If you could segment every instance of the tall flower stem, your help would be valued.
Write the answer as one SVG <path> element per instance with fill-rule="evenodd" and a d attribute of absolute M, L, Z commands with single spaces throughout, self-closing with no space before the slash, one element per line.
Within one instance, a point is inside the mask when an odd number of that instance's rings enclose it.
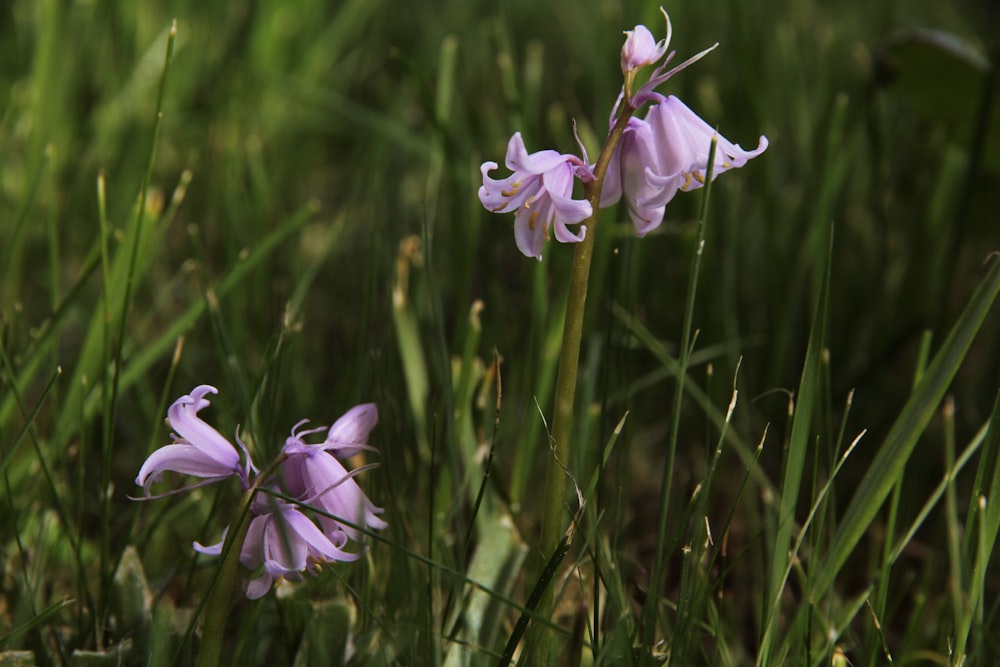
<path fill-rule="evenodd" d="M 227 533 L 222 552 L 222 558 L 217 575 L 210 590 L 204 613 L 204 622 L 198 660 L 199 667 L 216 667 L 220 664 L 226 624 L 229 615 L 231 602 L 239 576 L 241 547 L 246 537 L 250 523 L 250 507 L 257 489 L 253 486 L 244 493 L 233 529 Z"/>
<path fill-rule="evenodd" d="M 573 429 L 575 396 L 587 292 L 602 188 L 605 175 L 613 153 L 634 110 L 629 104 L 623 104 L 622 111 L 612 129 L 595 165 L 594 180 L 585 184 L 585 195 L 592 207 L 592 215 L 584 221 L 587 229 L 586 238 L 576 245 L 571 271 L 555 395 L 555 409 L 551 442 L 552 454 L 548 461 L 539 556 L 538 572 L 542 572 L 551 556 L 555 553 L 565 530 L 565 499 L 567 487 L 567 470 Z M 526 641 L 526 665 L 547 665 L 551 634 L 544 625 L 534 623 L 529 626 Z M 553 589 L 547 585 L 536 612 L 546 618 L 552 615 Z"/>

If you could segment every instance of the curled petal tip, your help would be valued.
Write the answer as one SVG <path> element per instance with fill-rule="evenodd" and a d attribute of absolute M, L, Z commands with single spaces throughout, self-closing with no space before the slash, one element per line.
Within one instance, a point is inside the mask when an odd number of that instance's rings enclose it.
<path fill-rule="evenodd" d="M 488 211 L 499 213 L 516 211 L 514 227 L 516 246 L 526 256 L 541 260 L 543 245 L 553 233 L 559 241 L 574 242 L 582 238 L 582 234 L 569 232 L 564 226 L 579 223 L 590 215 L 590 204 L 584 200 L 572 200 L 573 187 L 576 178 L 593 180 L 591 167 L 578 157 L 549 150 L 528 153 L 520 133 L 515 133 L 509 140 L 505 166 L 513 173 L 508 177 L 500 180 L 488 176 L 496 164 L 488 161 L 480 166 L 483 182 L 478 192 L 481 203 Z"/>
<path fill-rule="evenodd" d="M 254 469 L 248 452 L 243 449 L 247 465 L 242 467 L 240 450 L 224 437 L 218 431 L 198 417 L 197 413 L 210 404 L 204 395 L 217 393 L 217 389 L 210 385 L 199 385 L 192 390 L 190 394 L 179 397 L 168 409 L 168 423 L 174 431 L 173 443 L 157 449 L 144 462 L 136 478 L 136 484 L 142 487 L 148 496 L 150 486 L 161 478 L 164 472 L 169 471 L 214 481 L 236 475 L 247 486 L 249 470 Z"/>

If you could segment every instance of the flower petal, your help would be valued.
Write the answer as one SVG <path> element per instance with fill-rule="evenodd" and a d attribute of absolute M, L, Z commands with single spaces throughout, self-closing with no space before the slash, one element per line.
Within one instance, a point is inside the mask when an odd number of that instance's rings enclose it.
<path fill-rule="evenodd" d="M 196 416 L 197 412 L 209 405 L 209 401 L 203 398 L 206 393 L 218 393 L 216 388 L 208 385 L 202 385 L 195 388 L 190 395 L 182 396 L 173 403 L 168 411 L 168 420 L 171 427 L 183 440 L 223 465 L 233 470 L 239 470 L 239 453 L 235 447 L 215 429 Z"/>
<path fill-rule="evenodd" d="M 246 568 L 252 571 L 259 567 L 263 563 L 264 557 L 264 535 L 269 519 L 269 514 L 262 514 L 254 517 L 251 521 L 243 544 L 241 548 L 240 561 Z M 256 507 L 256 498 L 254 504 Z"/>
<path fill-rule="evenodd" d="M 553 150 L 544 150 L 529 154 L 522 139 L 520 132 L 516 132 L 509 141 L 505 162 L 506 167 L 514 172 L 524 172 L 528 174 L 540 175 L 558 166 L 566 161 L 566 156 Z"/>
<path fill-rule="evenodd" d="M 163 472 L 170 471 L 202 478 L 223 478 L 234 474 L 232 468 L 223 465 L 200 450 L 186 444 L 175 444 L 162 447 L 153 452 L 143 464 L 136 479 L 136 484 L 142 486 L 147 493 L 152 483 L 159 480 Z"/>
<path fill-rule="evenodd" d="M 584 240 L 587 229 L 585 225 L 581 225 L 578 232 L 574 234 L 569 230 L 568 225 L 578 224 L 592 215 L 592 208 L 590 203 L 584 200 L 577 200 L 551 195 L 550 197 L 553 204 L 554 214 L 553 232 L 556 239 L 564 243 L 579 242 Z"/>
<path fill-rule="evenodd" d="M 302 489 L 297 489 L 312 507 L 363 528 L 384 529 L 387 524 L 376 516 L 382 511 L 371 502 L 351 475 L 337 459 L 322 449 L 322 445 L 316 445 L 311 455 L 303 453 L 289 455 L 282 468 L 289 473 L 288 477 L 300 477 Z M 320 523 L 329 537 L 333 529 L 342 530 L 351 540 L 358 540 L 361 532 L 353 527 L 321 516 Z"/>
<path fill-rule="evenodd" d="M 584 226 L 576 235 L 568 229 L 567 225 L 580 223 L 592 215 L 592 207 L 588 201 L 571 199 L 574 180 L 574 169 L 567 163 L 560 167 L 546 172 L 543 177 L 544 186 L 548 192 L 551 203 L 551 210 L 547 217 L 553 216 L 555 221 L 553 228 L 556 239 L 561 242 L 581 242 L 585 236 L 586 230 Z"/>
<path fill-rule="evenodd" d="M 540 197 L 520 207 L 516 213 L 514 226 L 516 246 L 526 257 L 534 257 L 541 262 L 542 256 L 542 249 L 547 236 L 547 219 L 549 199 L 548 193 L 543 193 Z"/>
<path fill-rule="evenodd" d="M 275 512 L 267 516 L 267 525 L 263 537 L 264 569 L 273 576 L 283 576 L 302 571 L 307 567 L 308 545 L 296 535 L 287 519 L 298 512 L 294 510 L 290 509 Z"/>
<path fill-rule="evenodd" d="M 330 427 L 324 443 L 324 448 L 342 458 L 350 458 L 366 447 L 369 435 L 377 423 L 378 417 L 377 406 L 373 403 L 366 403 L 351 408 Z"/>
<path fill-rule="evenodd" d="M 222 551 L 228 531 L 228 526 L 223 531 L 220 541 L 217 544 L 206 546 L 196 541 L 192 543 L 193 548 L 196 552 L 208 555 L 218 556 L 221 555 Z"/>
<path fill-rule="evenodd" d="M 673 174 L 668 177 L 661 177 L 662 161 L 660 154 L 665 148 L 656 143 L 652 128 L 648 122 L 638 119 L 632 119 L 623 135 L 621 146 L 622 154 L 620 167 L 623 196 L 638 236 L 643 237 L 661 224 L 666 202 L 647 203 L 648 198 L 663 194 L 669 182 L 666 178 L 675 178 Z M 671 192 L 677 192 L 674 186 Z"/>
<path fill-rule="evenodd" d="M 272 576 L 265 572 L 258 577 L 247 582 L 246 594 L 247 598 L 252 600 L 262 598 L 270 589 L 274 580 Z"/>
<path fill-rule="evenodd" d="M 478 192 L 478 196 L 485 209 L 497 213 L 506 213 L 517 209 L 527 200 L 536 194 L 541 186 L 539 176 L 516 171 L 512 176 L 505 179 L 494 179 L 488 176 L 488 172 L 498 167 L 495 162 L 485 162 L 481 167 L 483 183 Z"/>
<path fill-rule="evenodd" d="M 291 510 L 282 513 L 284 518 L 295 532 L 300 540 L 307 546 L 310 554 L 315 557 L 319 556 L 328 561 L 351 561 L 356 560 L 363 554 L 344 552 L 339 548 L 305 515 L 295 510 Z"/>

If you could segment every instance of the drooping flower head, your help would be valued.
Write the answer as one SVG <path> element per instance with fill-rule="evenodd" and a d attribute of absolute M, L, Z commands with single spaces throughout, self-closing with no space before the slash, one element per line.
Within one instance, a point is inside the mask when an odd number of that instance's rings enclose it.
<path fill-rule="evenodd" d="M 323 564 L 336 561 L 349 562 L 359 559 L 364 552 L 349 552 L 344 550 L 349 538 L 343 531 L 324 533 L 303 511 L 302 506 L 284 501 L 278 495 L 281 491 L 276 487 L 271 487 L 255 495 L 250 510 L 252 516 L 240 554 L 240 561 L 251 573 L 245 588 L 248 599 L 257 599 L 266 594 L 276 580 L 284 579 L 300 581 L 304 571 L 316 575 Z M 221 555 L 228 527 L 217 544 L 205 546 L 195 541 L 193 546 L 196 552 L 216 556 Z"/>
<path fill-rule="evenodd" d="M 250 472 L 257 472 L 249 453 L 237 435 L 236 439 L 239 449 L 212 427 L 198 417 L 197 413 L 211 403 L 204 395 L 219 393 L 215 386 L 201 385 L 192 390 L 191 394 L 182 396 L 175 401 L 168 410 L 168 422 L 173 431 L 171 435 L 174 443 L 160 448 L 153 452 L 143 464 L 136 479 L 136 484 L 142 486 L 146 496 L 150 496 L 150 486 L 161 478 L 164 472 L 171 471 L 205 479 L 205 483 L 212 483 L 231 476 L 239 478 L 244 488 L 248 488 Z M 245 460 L 241 465 L 241 452 Z"/>
<path fill-rule="evenodd" d="M 483 184 L 478 193 L 480 201 L 488 211 L 500 213 L 515 211 L 515 237 L 518 249 L 525 255 L 541 260 L 543 244 L 550 236 L 550 226 L 559 242 L 579 242 L 585 237 L 586 228 L 582 226 L 576 234 L 568 226 L 580 223 L 591 215 L 592 209 L 589 201 L 572 199 L 574 179 L 577 175 L 590 176 L 590 170 L 586 163 L 576 156 L 545 150 L 529 154 L 519 132 L 509 139 L 505 165 L 514 174 L 498 181 L 487 174 L 499 167 L 496 162 L 484 162 L 481 167 Z"/>
<path fill-rule="evenodd" d="M 644 119 L 631 118 L 610 164 L 602 193 L 601 206 L 610 206 L 623 197 L 638 235 L 642 237 L 662 223 L 666 204 L 680 191 L 688 191 L 702 187 L 705 183 L 711 142 L 714 136 L 716 143 L 712 179 L 727 170 L 745 165 L 748 160 L 761 154 L 768 146 L 767 138 L 760 135 L 757 149 L 748 151 L 724 138 L 675 96 L 658 97 L 659 102 L 651 106 Z"/>
<path fill-rule="evenodd" d="M 323 563 L 338 561 L 354 561 L 361 557 L 361 552 L 348 552 L 342 549 L 348 543 L 348 535 L 342 531 L 324 532 L 296 505 L 259 492 L 251 508 L 254 514 L 241 550 L 240 562 L 252 572 L 263 566 L 260 574 L 247 582 L 246 594 L 249 599 L 256 599 L 266 594 L 275 580 L 284 578 L 294 581 L 302 580 L 302 572 L 317 573 Z"/>
<path fill-rule="evenodd" d="M 328 536 L 343 532 L 352 540 L 360 539 L 361 531 L 371 529 L 384 529 L 388 524 L 378 516 L 384 511 L 372 503 L 354 479 L 355 475 L 363 469 L 348 471 L 339 460 L 331 454 L 329 443 L 307 444 L 302 437 L 316 430 L 298 431 L 294 428 L 281 451 L 286 457 L 281 472 L 286 490 L 290 496 L 300 499 L 329 516 L 318 515 L 318 522 Z"/>
<path fill-rule="evenodd" d="M 252 517 L 240 554 L 240 562 L 252 572 L 246 584 L 246 596 L 251 599 L 262 598 L 277 580 L 301 581 L 303 572 L 316 574 L 324 563 L 358 560 L 365 551 L 346 551 L 349 541 L 360 541 L 362 530 L 383 529 L 389 525 L 378 516 L 384 511 L 372 503 L 353 478 L 366 467 L 348 472 L 331 452 L 370 449 L 365 440 L 377 420 L 377 410 L 372 403 L 354 407 L 330 428 L 326 443 L 307 444 L 304 437 L 323 431 L 324 427 L 299 430 L 306 422 L 302 421 L 295 425 L 283 448 L 279 470 L 256 495 L 250 507 Z M 194 542 L 195 551 L 209 555 L 220 555 L 225 538 L 225 530 L 222 541 L 209 547 Z"/>
<path fill-rule="evenodd" d="M 698 116 L 677 97 L 669 96 L 650 108 L 645 120 L 653 129 L 653 139 L 658 145 L 669 146 L 671 150 L 663 152 L 666 157 L 665 172 L 676 171 L 680 178 L 678 189 L 688 191 L 704 186 L 709 159 L 709 147 L 714 136 L 716 143 L 712 179 L 730 169 L 744 166 L 748 160 L 761 154 L 768 146 L 767 137 L 760 135 L 757 148 L 747 151 L 718 134 L 716 130 Z"/>

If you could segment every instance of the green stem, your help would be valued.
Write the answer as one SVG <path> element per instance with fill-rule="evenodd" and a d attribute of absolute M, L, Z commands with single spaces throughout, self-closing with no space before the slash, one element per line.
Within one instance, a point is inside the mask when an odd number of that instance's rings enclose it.
<path fill-rule="evenodd" d="M 249 509 L 257 488 L 252 487 L 244 493 L 239 512 L 232 530 L 227 533 L 222 552 L 221 561 L 214 583 L 210 590 L 205 609 L 201 645 L 198 657 L 198 667 L 217 667 L 220 663 L 226 625 L 230 609 L 230 603 L 237 583 L 240 567 L 239 556 L 250 524 L 249 517 Z"/>
<path fill-rule="evenodd" d="M 574 421 L 573 417 L 581 341 L 592 256 L 603 181 L 613 153 L 634 110 L 627 104 L 623 104 L 623 109 L 609 135 L 595 166 L 594 180 L 585 185 L 585 197 L 592 207 L 592 215 L 583 222 L 587 230 L 585 239 L 576 245 L 571 271 L 555 395 L 555 409 L 551 442 L 552 456 L 548 458 L 539 559 L 539 572 L 544 567 L 558 547 L 565 531 L 565 502 L 570 446 Z M 545 626 L 536 623 L 529 625 L 526 642 L 526 665 L 547 665 L 551 634 Z M 553 598 L 552 586 L 547 586 L 544 591 L 537 612 L 546 617 L 551 617 Z"/>

